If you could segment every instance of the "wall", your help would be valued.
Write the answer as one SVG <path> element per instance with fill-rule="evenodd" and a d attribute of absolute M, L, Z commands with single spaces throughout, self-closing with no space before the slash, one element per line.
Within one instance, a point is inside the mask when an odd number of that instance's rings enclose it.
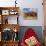
<path fill-rule="evenodd" d="M 0 0 L 0 6 L 3 7 L 10 7 L 14 6 L 15 3 L 13 2 L 16 0 Z"/>
<path fill-rule="evenodd" d="M 23 26 L 43 26 L 44 22 L 43 24 L 44 20 L 43 22 L 44 17 L 43 19 L 44 15 L 43 17 L 43 11 L 42 0 L 34 0 L 36 1 L 32 0 L 30 0 L 26 1 L 26 0 L 22 2 L 21 5 L 22 8 L 26 7 L 29 8 L 36 8 L 38 11 L 38 19 L 36 20 L 24 20 L 22 14 L 23 16 L 22 9 L 21 10 L 21 17 L 20 15 L 21 21 L 19 18 L 20 22 L 20 25 Z M 23 2 L 23 6 L 22 4 Z"/>

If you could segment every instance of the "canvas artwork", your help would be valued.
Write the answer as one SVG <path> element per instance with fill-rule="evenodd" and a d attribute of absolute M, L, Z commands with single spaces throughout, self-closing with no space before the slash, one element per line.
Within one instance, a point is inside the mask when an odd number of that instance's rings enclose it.
<path fill-rule="evenodd" d="M 16 15 L 17 14 L 16 10 L 10 10 L 9 13 L 11 15 Z"/>
<path fill-rule="evenodd" d="M 2 15 L 9 15 L 9 10 L 2 10 Z"/>
<path fill-rule="evenodd" d="M 23 10 L 24 16 L 23 16 L 25 20 L 36 20 L 38 15 L 37 14 L 37 9 L 33 8 L 32 9 L 30 8 L 24 8 Z"/>

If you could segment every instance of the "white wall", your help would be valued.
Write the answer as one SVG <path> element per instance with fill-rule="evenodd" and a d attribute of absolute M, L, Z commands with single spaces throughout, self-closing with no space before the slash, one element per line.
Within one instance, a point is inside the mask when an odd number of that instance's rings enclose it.
<path fill-rule="evenodd" d="M 43 9 L 42 2 L 44 1 L 40 0 L 26 0 L 24 1 L 19 1 L 21 2 L 21 6 L 22 8 L 26 7 L 31 8 L 36 8 L 38 11 L 38 19 L 36 20 L 24 20 L 22 14 L 23 14 L 22 12 L 20 17 L 21 18 L 20 22 L 21 24 L 19 25 L 26 26 L 43 26 L 44 22 L 43 24 L 44 20 L 43 22 L 44 18 L 43 13 Z"/>
<path fill-rule="evenodd" d="M 11 7 L 15 5 L 14 1 L 16 0 L 0 0 L 0 6 L 3 7 Z"/>
<path fill-rule="evenodd" d="M 22 14 L 21 15 L 19 19 L 20 21 L 20 25 L 23 26 L 43 26 L 43 11 L 42 0 L 17 0 L 18 4 L 21 9 L 26 7 L 31 8 L 37 8 L 38 10 L 38 19 L 36 20 L 24 20 Z M 8 6 L 14 6 L 15 5 L 14 1 L 16 0 L 0 0 L 0 6 L 4 7 L 5 5 L 5 7 Z"/>

